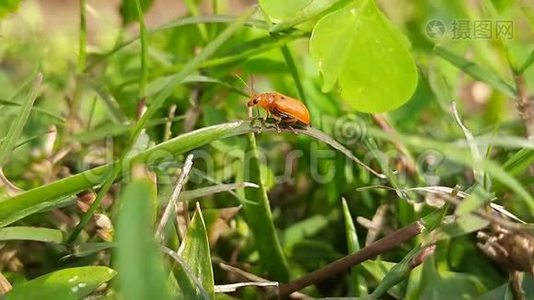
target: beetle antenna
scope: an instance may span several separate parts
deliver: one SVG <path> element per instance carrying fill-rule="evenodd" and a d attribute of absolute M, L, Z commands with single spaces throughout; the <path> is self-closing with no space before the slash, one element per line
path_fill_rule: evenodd
<path fill-rule="evenodd" d="M 249 96 L 252 96 L 254 93 L 253 89 L 251 89 L 251 88 L 246 82 L 246 81 L 242 80 L 244 79 L 237 74 L 235 73 L 232 74 L 239 79 L 244 85 L 247 89 L 249 93 Z"/>
<path fill-rule="evenodd" d="M 251 92 L 252 91 L 254 93 L 255 93 L 254 84 L 254 76 L 252 73 L 249 79 L 250 81 Z"/>

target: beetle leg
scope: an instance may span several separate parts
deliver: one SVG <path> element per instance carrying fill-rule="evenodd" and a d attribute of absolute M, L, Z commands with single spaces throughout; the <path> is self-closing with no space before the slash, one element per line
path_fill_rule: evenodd
<path fill-rule="evenodd" d="M 294 129 L 296 128 L 294 128 L 290 125 L 288 125 L 288 127 L 294 134 L 298 134 L 298 132 Z"/>
<path fill-rule="evenodd" d="M 288 127 L 294 134 L 298 134 L 294 127 L 293 127 L 298 121 L 297 119 L 293 119 L 288 122 Z"/>
<path fill-rule="evenodd" d="M 268 110 L 267 112 L 266 110 L 266 115 L 263 117 L 259 116 L 261 117 L 256 118 L 256 120 L 260 120 L 260 126 L 258 130 L 258 134 L 261 133 L 262 133 L 263 129 L 266 128 L 266 121 L 269 114 Z"/>
<path fill-rule="evenodd" d="M 282 120 L 276 120 L 278 121 L 274 123 L 275 127 L 276 127 L 277 133 L 281 133 L 281 130 L 279 125 L 281 121 Z"/>
<path fill-rule="evenodd" d="M 282 133 L 281 132 L 280 126 L 279 126 L 283 119 L 283 118 L 276 114 L 272 114 L 273 119 L 275 119 L 275 122 L 273 123 L 278 133 Z"/>

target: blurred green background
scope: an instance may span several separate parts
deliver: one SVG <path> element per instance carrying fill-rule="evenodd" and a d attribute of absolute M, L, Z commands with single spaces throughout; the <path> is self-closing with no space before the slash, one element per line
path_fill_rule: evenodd
<path fill-rule="evenodd" d="M 116 278 L 94 291 L 107 277 L 95 279 L 91 289 L 52 293 L 80 298 L 92 292 L 100 297 L 202 297 L 206 295 L 169 256 L 163 261 L 151 238 L 161 215 L 151 203 L 163 209 L 170 196 L 187 153 L 194 153 L 193 167 L 182 193 L 192 192 L 187 220 L 197 212 L 185 234 L 176 226 L 167 226 L 164 245 L 181 253 L 211 297 L 260 298 L 265 290 L 249 286 L 229 295 L 213 292 L 214 284 L 248 281 L 219 265 L 220 261 L 267 279 L 285 281 L 305 275 L 437 210 L 447 216 L 436 225 L 446 234 L 437 241 L 435 253 L 380 298 L 385 299 L 513 299 L 507 269 L 486 256 L 477 246 L 476 232 L 489 223 L 469 213 L 486 206 L 491 199 L 525 222 L 533 222 L 532 177 L 533 145 L 518 110 L 518 97 L 534 95 L 534 2 L 513 0 L 447 1 L 377 1 L 375 9 L 372 1 L 260 1 L 258 10 L 241 26 L 238 21 L 256 1 L 156 1 L 127 1 L 26 1 L 7 1 L 0 5 L 0 131 L 4 147 L 15 136 L 14 147 L 0 153 L 6 156 L 0 190 L 7 216 L 0 251 L 0 270 L 23 298 L 29 296 L 28 280 L 55 271 L 94 265 L 108 266 L 119 272 Z M 65 186 L 54 187 L 59 196 L 39 204 L 39 187 L 158 145 L 189 132 L 200 139 L 197 129 L 248 118 L 246 105 L 248 90 L 236 75 L 252 84 L 257 93 L 275 91 L 303 101 L 311 112 L 312 126 L 337 140 L 364 162 L 387 175 L 388 180 L 380 180 L 319 139 L 300 134 L 263 132 L 252 137 L 238 136 L 230 129 L 197 144 L 179 141 L 175 147 L 184 147 L 167 164 L 147 163 L 148 175 L 126 174 L 102 196 L 103 201 L 79 237 L 72 233 L 106 179 L 98 177 L 86 194 L 68 192 Z M 301 291 L 313 297 L 363 296 L 380 287 L 386 273 L 413 249 L 432 238 L 430 232 L 357 267 Z M 405 189 L 433 186 L 458 187 L 473 196 L 462 212 L 443 205 L 443 196 Z M 44 80 L 22 131 L 17 137 L 13 132 L 38 71 Z M 456 102 L 459 115 L 476 140 L 479 159 L 452 113 L 451 100 Z M 138 138 L 131 131 L 147 107 L 153 115 Z M 534 299 L 534 283 L 530 274 L 521 279 L 526 299 Z M 22 190 L 33 191 L 32 205 L 14 205 Z M 342 28 L 342 13 L 350 14 L 351 5 L 359 13 Z M 237 26 L 216 48 L 214 40 L 231 26 Z M 238 186 L 245 181 L 264 186 L 267 198 L 259 189 Z M 69 281 L 59 278 L 57 283 L 36 285 L 45 290 Z M 489 38 L 476 23 L 491 24 Z M 121 279 L 121 272 L 148 276 Z M 155 104 L 167 89 L 170 93 L 163 103 Z M 213 50 L 212 54 L 195 63 L 194 58 Z M 532 268 L 532 250 L 523 255 Z M 22 228 L 21 233 L 5 231 L 14 225 Z M 173 83 L 173 77 L 185 70 L 184 78 Z M 34 227 L 54 229 L 50 232 L 34 232 Z M 498 34 L 497 25 L 512 27 Z M 142 15 L 146 33 L 138 21 Z M 390 51 L 377 41 L 393 46 Z"/>

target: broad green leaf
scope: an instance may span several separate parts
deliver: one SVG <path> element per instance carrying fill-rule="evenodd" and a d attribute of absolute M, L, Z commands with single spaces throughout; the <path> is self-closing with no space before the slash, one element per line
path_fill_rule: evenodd
<path fill-rule="evenodd" d="M 122 3 L 120 7 L 120 12 L 123 19 L 123 23 L 125 24 L 129 24 L 130 23 L 138 20 L 138 13 L 136 5 L 136 0 L 122 0 Z M 145 12 L 149 10 L 152 5 L 154 1 L 152 0 L 139 0 L 140 2 L 141 8 L 143 12 Z"/>
<path fill-rule="evenodd" d="M 440 47 L 435 47 L 434 52 L 439 56 L 464 72 L 468 74 L 475 79 L 482 81 L 486 83 L 496 90 L 509 97 L 515 97 L 516 92 L 514 88 L 508 83 L 502 79 L 496 74 L 482 67 L 477 64 L 466 59 L 444 48 Z"/>
<path fill-rule="evenodd" d="M 260 0 L 259 3 L 262 9 L 271 17 L 282 20 L 294 18 L 298 14 L 314 0 L 294 0 L 290 1 L 280 0 Z"/>
<path fill-rule="evenodd" d="M 188 228 L 187 233 L 182 243 L 178 252 L 187 264 L 191 271 L 191 275 L 196 277 L 202 284 L 202 286 L 211 298 L 214 298 L 214 278 L 211 260 L 210 250 L 205 222 L 201 211 L 200 206 L 197 201 L 196 211 Z M 187 272 L 180 268 L 176 273 L 176 277 L 182 296 L 186 299 L 203 299 L 202 292 L 195 285 L 189 277 Z"/>
<path fill-rule="evenodd" d="M 51 299 L 81 299 L 89 294 L 103 283 L 108 281 L 115 276 L 116 272 L 108 267 L 100 266 L 85 266 L 87 267 L 68 268 L 47 274 L 15 286 L 12 291 L 6 295 L 6 299 L 10 300 L 17 299 L 40 299 L 44 300 Z"/>
<path fill-rule="evenodd" d="M 418 77 L 415 63 L 409 51 L 406 40 L 399 30 L 394 27 L 378 9 L 373 0 L 361 0 L 323 17 L 315 26 L 310 42 L 310 53 L 316 62 L 323 76 L 323 92 L 331 91 L 338 81 L 342 97 L 353 109 L 364 112 L 378 112 L 392 110 L 407 102 L 417 86 Z"/>
<path fill-rule="evenodd" d="M 152 184 L 146 179 L 136 179 L 127 185 L 120 199 L 121 206 L 119 213 L 116 232 L 117 237 L 116 258 L 115 264 L 118 275 L 118 281 L 123 299 L 170 299 L 166 283 L 167 276 L 164 270 L 162 257 L 155 242 L 152 227 L 153 208 L 152 204 L 155 197 Z"/>
<path fill-rule="evenodd" d="M 4 166 L 10 156 L 12 151 L 15 146 L 17 141 L 21 134 L 25 124 L 29 116 L 34 103 L 38 95 L 39 91 L 42 81 L 42 75 L 38 74 L 28 94 L 25 98 L 18 114 L 14 121 L 11 125 L 5 140 L 4 140 L 0 146 L 0 167 Z"/>
<path fill-rule="evenodd" d="M 13 226 L 0 229 L 0 241 L 17 240 L 28 240 L 45 242 L 56 243 L 58 244 L 63 242 L 63 232 L 60 230 L 48 228 L 35 227 L 17 226 Z"/>
<path fill-rule="evenodd" d="M 22 1 L 20 0 L 2 0 L 0 3 L 0 19 L 1 19 L 8 15 L 8 14 L 13 12 L 17 10 L 19 6 Z"/>

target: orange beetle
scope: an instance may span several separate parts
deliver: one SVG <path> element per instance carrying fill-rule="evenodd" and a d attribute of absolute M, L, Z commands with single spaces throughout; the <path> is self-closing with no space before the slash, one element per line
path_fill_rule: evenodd
<path fill-rule="evenodd" d="M 292 126 L 299 125 L 310 126 L 310 115 L 306 106 L 300 101 L 290 97 L 277 93 L 272 92 L 270 93 L 253 94 L 247 104 L 248 107 L 261 106 L 266 112 L 262 125 L 270 115 L 277 121 L 275 124 L 279 132 L 278 124 L 287 125 L 293 130 Z"/>

